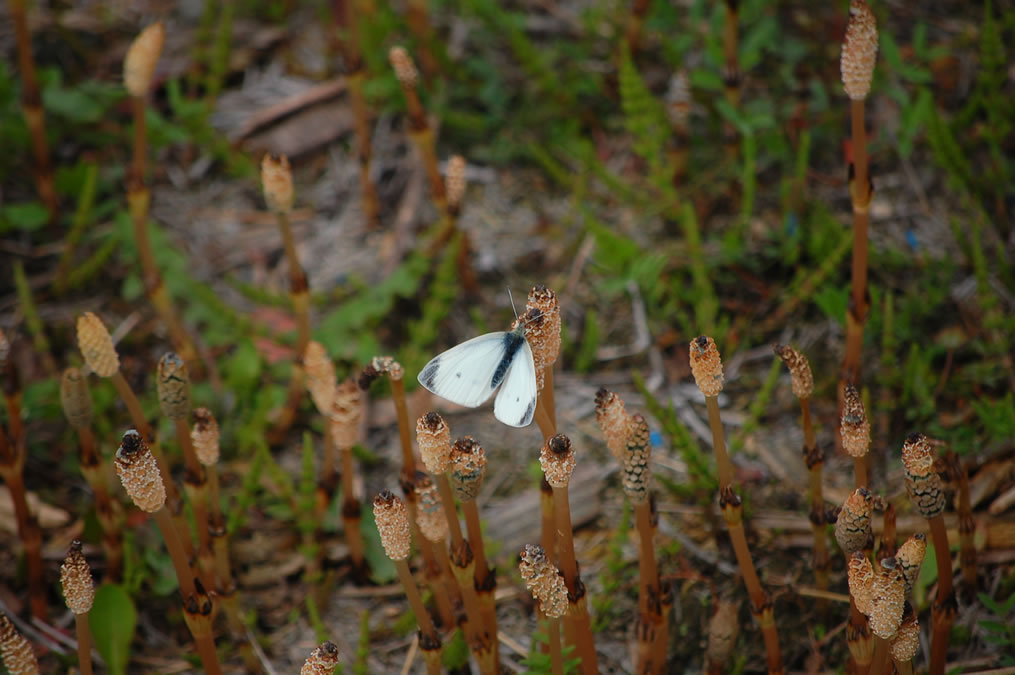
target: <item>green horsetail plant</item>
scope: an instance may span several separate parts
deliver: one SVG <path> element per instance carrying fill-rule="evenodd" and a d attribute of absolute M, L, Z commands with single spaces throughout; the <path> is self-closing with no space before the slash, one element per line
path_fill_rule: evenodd
<path fill-rule="evenodd" d="M 8 5 L 16 39 L 19 72 L 21 76 L 21 99 L 22 111 L 29 131 L 35 163 L 34 177 L 39 197 L 48 210 L 50 222 L 55 222 L 59 207 L 57 194 L 55 190 L 48 143 L 46 138 L 45 121 L 42 97 L 32 53 L 31 38 L 27 17 L 28 2 L 24 0 L 9 0 Z"/>
<path fill-rule="evenodd" d="M 198 368 L 198 354 L 173 305 L 155 259 L 149 239 L 149 211 L 151 196 L 147 175 L 148 144 L 146 126 L 147 100 L 151 92 L 154 74 L 165 40 L 165 28 L 160 21 L 145 28 L 132 43 L 124 59 L 124 84 L 129 94 L 134 124 L 133 155 L 127 174 L 127 199 L 135 241 L 142 268 L 143 285 L 150 301 L 167 329 L 173 346 L 187 362 Z"/>
<path fill-rule="evenodd" d="M 95 589 L 90 567 L 82 552 L 81 540 L 73 540 L 61 568 L 61 586 L 67 606 L 75 616 L 79 669 L 82 675 L 92 675 L 91 634 L 89 623 L 89 616 L 95 596 Z"/>
<path fill-rule="evenodd" d="M 349 92 L 354 116 L 357 145 L 357 154 L 360 170 L 360 183 L 365 225 L 369 231 L 380 227 L 379 215 L 380 208 L 375 185 L 371 177 L 372 147 L 370 111 L 363 90 L 366 74 L 361 48 L 358 22 L 361 8 L 356 0 L 335 0 L 332 4 L 341 52 L 345 67 L 345 81 Z"/>
<path fill-rule="evenodd" d="M 338 647 L 332 641 L 325 641 L 313 650 L 301 668 L 300 675 L 333 675 L 336 667 L 340 664 Z"/>
<path fill-rule="evenodd" d="M 2 383 L 8 419 L 9 432 L 0 424 L 0 475 L 8 487 L 14 508 L 18 536 L 23 546 L 28 570 L 30 607 L 32 615 L 44 621 L 48 615 L 44 571 L 41 553 L 42 535 L 36 516 L 28 506 L 23 474 L 27 453 L 25 429 L 21 419 L 21 392 L 20 379 L 11 354 L 11 346 L 5 334 L 0 330 L 0 372 L 4 378 Z"/>
<path fill-rule="evenodd" d="M 871 428 L 859 392 L 856 387 L 851 384 L 846 384 L 843 393 L 843 401 L 840 425 L 841 444 L 844 451 L 854 459 L 854 465 L 855 487 L 859 488 L 868 486 L 867 463 L 867 458 L 871 441 Z"/>
<path fill-rule="evenodd" d="M 195 641 L 205 672 L 212 675 L 220 675 L 222 671 L 215 648 L 212 631 L 213 603 L 200 580 L 195 577 L 189 565 L 182 540 L 166 507 L 166 490 L 158 465 L 142 435 L 132 429 L 125 433 L 115 458 L 115 466 L 124 489 L 139 509 L 153 515 L 165 542 L 177 576 L 182 597 L 185 621 Z"/>
<path fill-rule="evenodd" d="M 428 675 L 438 675 L 441 671 L 441 641 L 433 622 L 424 605 L 407 562 L 411 546 L 411 540 L 407 509 L 402 501 L 388 490 L 384 490 L 373 499 L 373 508 L 374 518 L 385 553 L 394 564 L 419 627 L 419 642 Z"/>
<path fill-rule="evenodd" d="M 728 600 L 720 599 L 716 604 L 715 610 L 709 622 L 708 641 L 706 650 L 707 672 L 711 675 L 718 675 L 724 672 L 736 645 L 740 630 L 737 604 Z"/>
<path fill-rule="evenodd" d="M 809 519 L 811 523 L 814 542 L 815 587 L 822 591 L 827 591 L 829 587 L 829 578 L 828 573 L 830 558 L 827 545 L 826 516 L 822 484 L 822 471 L 824 459 L 824 451 L 817 443 L 811 415 L 810 400 L 813 394 L 814 384 L 813 374 L 806 356 L 787 345 L 773 345 L 774 351 L 786 365 L 790 373 L 792 391 L 799 401 L 801 409 L 801 424 L 804 436 L 803 459 L 808 470 L 810 506 Z"/>
<path fill-rule="evenodd" d="M 136 396 L 119 369 L 119 358 L 107 329 L 100 319 L 92 312 L 86 312 L 78 317 L 76 325 L 78 346 L 88 368 L 98 376 L 110 379 L 128 410 L 134 427 L 142 436 L 157 464 L 166 490 L 166 505 L 181 535 L 189 532 L 183 513 L 183 502 L 152 428 L 146 417 Z M 188 560 L 193 554 L 193 546 L 190 536 L 181 538 Z"/>
<path fill-rule="evenodd" d="M 18 631 L 9 618 L 0 611 L 0 657 L 4 666 L 11 675 L 36 675 L 40 673 L 38 662 L 30 644 Z"/>
<path fill-rule="evenodd" d="M 409 120 L 409 136 L 418 151 L 429 181 L 432 200 L 439 213 L 441 221 L 445 223 L 450 222 L 445 187 L 438 168 L 435 145 L 435 135 L 426 118 L 417 90 L 419 75 L 414 62 L 408 52 L 401 45 L 390 48 L 388 56 L 405 98 Z"/>
<path fill-rule="evenodd" d="M 358 382 L 361 390 L 367 391 L 374 379 L 386 374 L 391 384 L 393 400 L 396 412 L 402 457 L 402 470 L 400 476 L 400 483 L 409 512 L 412 535 L 421 555 L 425 574 L 438 607 L 439 615 L 443 626 L 454 626 L 454 613 L 446 590 L 441 590 L 444 581 L 433 546 L 427 538 L 421 536 L 418 527 L 416 498 L 414 486 L 418 474 L 423 473 L 416 470 L 417 461 L 412 445 L 405 391 L 403 366 L 389 356 L 379 356 L 373 358 L 370 364 L 361 372 Z"/>
<path fill-rule="evenodd" d="M 303 359 L 310 336 L 309 306 L 310 300 L 308 281 L 298 256 L 290 222 L 293 205 L 293 185 L 291 169 L 287 157 L 283 155 L 277 160 L 266 154 L 261 163 L 261 178 L 265 202 L 269 210 L 275 215 L 280 231 L 289 271 L 290 302 L 298 324 L 298 333 L 295 358 L 285 404 L 271 434 L 280 439 L 294 422 L 301 399 L 304 382 L 304 372 Z"/>
<path fill-rule="evenodd" d="M 902 450 L 902 459 L 905 471 L 905 484 L 912 503 L 929 524 L 937 562 L 938 578 L 937 591 L 932 608 L 932 634 L 929 672 L 933 675 L 944 675 L 950 629 L 957 612 L 957 604 L 953 588 L 952 564 L 946 528 L 943 517 L 946 500 L 941 480 L 934 467 L 934 453 L 928 440 L 923 434 L 913 433 L 906 438 Z"/>
<path fill-rule="evenodd" d="M 853 215 L 852 290 L 846 316 L 846 346 L 839 386 L 839 409 L 844 410 L 844 385 L 858 383 L 859 377 L 863 331 L 868 311 L 867 289 L 869 209 L 873 190 L 868 171 L 868 166 L 864 103 L 870 89 L 878 48 L 878 32 L 874 15 L 864 0 L 851 0 L 847 28 L 841 51 L 840 68 L 844 89 L 850 100 L 852 161 L 849 184 Z"/>
<path fill-rule="evenodd" d="M 568 589 L 561 573 L 549 560 L 544 549 L 539 546 L 527 545 L 520 555 L 519 571 L 528 588 L 539 605 L 540 612 L 548 619 L 547 630 L 551 660 L 551 672 L 555 675 L 563 675 L 564 671 L 563 653 L 560 637 L 560 628 L 561 618 L 566 616 L 571 606 Z"/>
<path fill-rule="evenodd" d="M 119 579 L 123 563 L 123 511 L 119 501 L 110 498 L 108 480 L 110 469 L 98 451 L 91 425 L 93 414 L 92 400 L 86 377 L 78 368 L 66 368 L 61 378 L 60 393 L 64 415 L 77 434 L 79 442 L 81 471 L 93 493 L 97 518 L 103 533 L 102 539 L 105 556 L 105 579 L 114 581 Z"/>
<path fill-rule="evenodd" d="M 732 487 L 733 470 L 726 447 L 718 403 L 718 395 L 722 391 L 724 378 L 720 354 L 712 338 L 702 335 L 691 341 L 689 349 L 690 367 L 696 383 L 706 401 L 719 479 L 720 506 L 727 524 L 732 544 L 752 605 L 752 613 L 759 622 L 766 647 L 767 665 L 770 673 L 782 673 L 783 667 L 772 600 L 762 587 L 752 559 L 746 538 L 742 517 L 742 501 Z"/>
<path fill-rule="evenodd" d="M 195 527 L 198 537 L 197 556 L 198 574 L 206 588 L 212 589 L 217 588 L 214 555 L 211 542 L 210 529 L 211 523 L 208 511 L 209 500 L 207 474 L 203 464 L 199 461 L 192 442 L 189 420 L 191 407 L 189 374 L 184 360 L 175 352 L 168 352 L 159 360 L 157 374 L 157 393 L 160 406 L 164 415 L 172 420 L 185 463 L 184 487 L 194 512 Z M 189 538 L 189 528 L 185 533 Z"/>
<path fill-rule="evenodd" d="M 418 499 L 418 524 L 423 537 L 429 540 L 437 551 L 441 566 L 453 575 L 462 598 L 466 617 L 463 627 L 465 642 L 479 666 L 480 672 L 486 674 L 498 672 L 498 664 L 493 660 L 492 637 L 485 627 L 474 582 L 475 559 L 472 555 L 471 547 L 466 541 L 464 547 L 454 551 L 454 556 L 449 556 L 447 541 L 449 529 L 445 509 L 445 504 L 433 479 L 427 475 L 421 480 L 416 482 L 415 488 Z"/>
<path fill-rule="evenodd" d="M 576 655 L 580 657 L 582 672 L 591 675 L 598 673 L 598 660 L 588 607 L 586 588 L 580 577 L 574 550 L 573 532 L 568 492 L 569 481 L 576 465 L 576 451 L 568 437 L 558 433 L 546 441 L 541 449 L 539 459 L 546 481 L 553 489 L 553 508 L 556 520 L 557 544 L 560 569 L 567 587 L 569 608 L 564 621 L 565 635 L 570 645 L 574 646 Z"/>
<path fill-rule="evenodd" d="M 354 568 L 358 575 L 365 577 L 366 566 L 365 545 L 359 528 L 361 517 L 361 505 L 355 494 L 355 471 L 353 449 L 359 438 L 363 406 L 361 394 L 355 380 L 349 379 L 336 387 L 333 397 L 328 421 L 332 442 L 341 455 L 341 483 L 343 496 L 342 509 L 342 518 L 347 543 Z M 323 471 L 326 485 L 334 480 L 328 472 L 334 472 L 335 468 L 332 462 L 331 466 L 325 464 Z"/>
<path fill-rule="evenodd" d="M 869 565 L 869 557 L 864 553 L 872 547 L 873 537 L 871 524 L 874 497 L 866 488 L 861 487 L 855 489 L 847 498 L 839 511 L 835 524 L 835 537 L 848 562 L 858 552 Z M 873 645 L 870 628 L 864 612 L 851 596 L 850 616 L 846 631 L 847 644 L 858 672 L 865 673 L 869 672 L 873 656 Z"/>
<path fill-rule="evenodd" d="M 490 640 L 491 655 L 490 659 L 495 668 L 499 665 L 496 607 L 495 602 L 496 577 L 493 568 L 488 564 L 483 543 L 481 524 L 476 499 L 481 489 L 487 463 L 485 451 L 479 443 L 469 435 L 456 440 L 452 447 L 449 478 L 455 494 L 462 506 L 467 528 L 468 538 L 474 557 L 474 575 L 471 583 L 476 591 L 482 625 Z"/>

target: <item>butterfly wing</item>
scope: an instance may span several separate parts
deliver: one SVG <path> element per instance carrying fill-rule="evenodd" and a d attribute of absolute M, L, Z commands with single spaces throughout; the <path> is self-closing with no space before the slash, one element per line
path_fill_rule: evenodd
<path fill-rule="evenodd" d="M 418 382 L 431 392 L 454 403 L 468 407 L 478 407 L 492 395 L 498 383 L 494 381 L 494 375 L 506 352 L 507 347 L 506 337 L 512 334 L 504 332 L 493 332 L 473 338 L 450 349 L 433 358 L 418 375 Z M 529 351 L 529 363 L 533 359 Z"/>
<path fill-rule="evenodd" d="M 516 427 L 524 427 L 530 424 L 533 418 L 538 393 L 533 354 L 527 341 L 523 340 L 514 357 L 495 400 L 494 415 L 502 423 Z"/>

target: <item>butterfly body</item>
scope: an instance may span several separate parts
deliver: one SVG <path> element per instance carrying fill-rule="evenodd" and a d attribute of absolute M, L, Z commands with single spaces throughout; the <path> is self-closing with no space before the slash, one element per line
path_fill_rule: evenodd
<path fill-rule="evenodd" d="M 473 338 L 435 357 L 423 368 L 418 377 L 420 384 L 433 393 L 454 403 L 468 407 L 477 407 L 490 398 L 499 387 L 494 408 L 495 418 L 508 425 L 518 427 L 527 426 L 531 421 L 535 410 L 537 390 L 534 362 L 531 349 L 524 336 L 524 327 L 520 326 L 513 331 L 495 332 Z"/>

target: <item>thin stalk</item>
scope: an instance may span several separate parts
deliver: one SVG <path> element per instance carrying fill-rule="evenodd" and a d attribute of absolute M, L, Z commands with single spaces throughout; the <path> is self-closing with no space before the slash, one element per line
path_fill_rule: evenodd
<path fill-rule="evenodd" d="M 437 64 L 431 48 L 432 39 L 427 0 L 408 0 L 406 11 L 406 21 L 417 42 L 417 50 L 426 80 L 432 83 L 438 72 Z"/>
<path fill-rule="evenodd" d="M 355 491 L 353 482 L 354 470 L 352 448 L 342 448 L 341 452 L 342 462 L 342 487 L 343 493 L 342 516 L 347 544 L 350 550 L 350 557 L 355 568 L 360 571 L 365 570 L 365 546 L 360 528 L 361 514 L 361 506 L 355 495 Z"/>
<path fill-rule="evenodd" d="M 765 643 L 769 673 L 781 673 L 783 668 L 773 605 L 771 600 L 762 587 L 751 557 L 743 526 L 741 501 L 732 488 L 732 465 L 727 453 L 718 405 L 717 396 L 705 396 L 716 457 L 720 486 L 720 506 L 727 524 L 735 555 L 742 572 L 744 582 L 752 603 L 752 612 L 759 622 Z"/>
<path fill-rule="evenodd" d="M 938 582 L 936 595 L 932 608 L 932 629 L 931 652 L 929 670 L 930 675 L 943 675 L 946 663 L 950 629 L 957 612 L 957 606 L 953 588 L 952 563 L 947 534 L 943 516 L 939 514 L 929 520 L 938 571 Z"/>
<path fill-rule="evenodd" d="M 850 300 L 846 318 L 846 345 L 839 386 L 839 413 L 840 419 L 843 407 L 843 392 L 846 384 L 855 384 L 859 381 L 861 352 L 864 326 L 868 312 L 867 300 L 868 242 L 869 207 L 871 195 L 866 143 L 864 100 L 851 100 L 851 125 L 853 160 L 850 187 L 853 215 L 853 252 L 851 269 L 852 285 Z M 866 481 L 866 472 L 860 473 L 860 466 L 866 462 L 862 459 L 857 462 L 857 482 L 862 474 Z M 836 435 L 837 447 L 841 447 L 841 439 Z M 857 487 L 865 485 L 858 482 Z"/>
<path fill-rule="evenodd" d="M 181 593 L 184 599 L 196 594 L 196 588 L 193 575 L 189 566 L 188 557 L 184 549 L 183 544 L 174 524 L 173 519 L 168 510 L 164 507 L 154 512 L 154 517 L 163 537 L 177 576 Z"/>
<path fill-rule="evenodd" d="M 303 355 L 310 337 L 309 307 L 310 301 L 308 281 L 298 257 L 290 223 L 288 211 L 278 210 L 276 216 L 289 269 L 290 302 L 297 319 L 298 335 L 295 347 L 297 356 L 293 364 L 285 405 L 272 432 L 272 436 L 280 438 L 295 420 L 298 408 L 304 392 L 304 378 Z"/>
<path fill-rule="evenodd" d="M 450 628 L 456 624 L 452 598 L 457 596 L 458 589 L 449 569 L 446 576 L 440 565 L 431 542 L 420 534 L 417 519 L 418 507 L 414 481 L 408 479 L 403 475 L 401 484 L 409 517 L 411 535 L 418 548 L 422 561 L 424 576 L 436 603 L 442 627 Z"/>
<path fill-rule="evenodd" d="M 41 550 L 42 540 L 41 531 L 35 516 L 28 507 L 23 479 L 23 472 L 25 460 L 24 442 L 12 446 L 4 429 L 0 426 L 0 475 L 7 484 L 14 508 L 18 534 L 24 548 L 28 571 L 30 608 L 32 615 L 42 620 L 46 620 L 48 616 Z"/>
<path fill-rule="evenodd" d="M 968 470 L 955 453 L 949 453 L 948 461 L 954 475 L 958 482 L 958 504 L 957 509 L 959 520 L 960 563 L 963 580 L 969 588 L 975 589 L 977 585 L 977 554 L 974 540 L 975 524 L 972 513 L 969 487 Z"/>
<path fill-rule="evenodd" d="M 154 257 L 148 235 L 148 220 L 151 195 L 146 176 L 147 168 L 146 99 L 138 96 L 130 96 L 134 127 L 133 155 L 127 178 L 127 200 L 135 241 L 142 267 L 144 287 L 150 301 L 167 329 L 174 348 L 190 366 L 193 372 L 200 372 L 202 367 L 195 346 L 186 332 L 171 301 Z"/>
<path fill-rule="evenodd" d="M 560 618 L 547 618 L 547 630 L 551 660 L 551 666 L 553 675 L 564 675 L 564 669 L 562 649 L 560 635 Z"/>
<path fill-rule="evenodd" d="M 493 570 L 488 565 L 484 550 L 479 512 L 475 500 L 464 500 L 462 505 L 472 552 L 474 556 L 474 573 L 472 581 L 478 602 L 480 622 L 489 637 L 492 663 L 499 664 L 499 647 L 495 598 L 496 578 Z"/>
<path fill-rule="evenodd" d="M 346 80 L 354 115 L 357 144 L 357 153 L 360 167 L 360 181 L 364 218 L 367 229 L 375 229 L 380 226 L 379 217 L 380 209 L 376 189 L 371 176 L 372 150 L 370 117 L 369 110 L 363 91 L 363 86 L 366 76 L 360 51 L 357 17 L 357 9 L 355 0 L 335 0 L 333 6 L 346 67 Z"/>
<path fill-rule="evenodd" d="M 436 649 L 439 656 L 440 648 L 440 639 L 437 633 L 431 617 L 424 605 L 406 560 L 393 560 L 393 561 L 410 606 L 416 618 L 420 631 L 420 643 L 426 657 L 426 652 Z M 425 658 L 428 675 L 440 675 L 440 658 L 436 659 L 435 665 L 432 658 Z"/>
<path fill-rule="evenodd" d="M 850 595 L 850 611 L 846 629 L 847 644 L 853 660 L 855 672 L 861 675 L 865 675 L 870 672 L 873 656 L 874 645 L 873 640 L 873 635 L 868 623 L 867 617 L 860 612 Z"/>
<path fill-rule="evenodd" d="M 639 538 L 639 621 L 652 630 L 638 630 L 638 644 L 636 664 L 636 672 L 660 672 L 665 663 L 667 642 L 656 639 L 662 623 L 659 578 L 653 545 L 654 528 L 650 502 L 646 500 L 635 504 L 636 526 Z M 661 647 L 662 653 L 657 653 Z"/>
<path fill-rule="evenodd" d="M 829 587 L 829 577 L 828 573 L 830 558 L 827 542 L 826 524 L 822 482 L 822 472 L 824 453 L 817 445 L 812 421 L 809 401 L 809 397 L 800 399 L 804 437 L 803 457 L 808 468 L 809 478 L 810 508 L 809 518 L 812 526 L 814 542 L 814 551 L 815 585 L 818 590 L 827 591 Z"/>
<path fill-rule="evenodd" d="M 541 545 L 544 549 L 548 561 L 552 564 L 557 565 L 557 552 L 555 527 L 556 519 L 552 488 L 543 476 L 540 482 L 541 529 Z"/>
<path fill-rule="evenodd" d="M 415 458 L 412 447 L 411 436 L 406 400 L 404 378 L 390 378 L 393 399 L 396 411 L 402 455 L 403 476 L 413 477 L 416 471 Z"/>
<path fill-rule="evenodd" d="M 77 648 L 79 661 L 78 665 L 81 675 L 92 675 L 93 670 L 92 666 L 91 645 L 92 641 L 90 628 L 88 618 L 88 613 L 82 614 L 75 614 L 75 619 L 77 643 Z"/>
<path fill-rule="evenodd" d="M 878 636 L 874 636 L 874 648 L 871 666 L 871 673 L 874 675 L 887 675 L 890 671 L 888 667 L 889 659 L 889 641 Z"/>
<path fill-rule="evenodd" d="M 210 533 L 211 521 L 208 510 L 209 498 L 206 468 L 199 462 L 192 443 L 189 427 L 185 418 L 175 418 L 174 424 L 178 442 L 183 452 L 186 467 L 185 485 L 194 513 L 195 528 L 198 536 L 198 571 L 203 584 L 208 588 L 216 588 L 215 577 L 215 562 Z"/>
<path fill-rule="evenodd" d="M 184 617 L 196 644 L 198 653 L 204 670 L 207 675 L 221 675 L 222 671 L 215 646 L 212 627 L 213 607 L 212 600 L 198 583 L 196 593 L 184 597 Z"/>
<path fill-rule="evenodd" d="M 738 59 L 738 3 L 733 0 L 726 0 L 723 31 L 723 43 L 724 65 L 722 75 L 725 96 L 731 107 L 735 110 L 739 108 L 741 76 Z M 724 123 L 723 133 L 727 154 L 735 156 L 737 149 L 737 128 L 727 119 Z"/>
<path fill-rule="evenodd" d="M 41 95 L 31 48 L 31 38 L 27 18 L 27 9 L 25 0 L 9 0 L 9 9 L 17 43 L 18 61 L 22 84 L 22 110 L 30 133 L 35 165 L 35 178 L 37 193 L 49 212 L 50 222 L 55 222 L 58 212 L 58 199 L 55 191 L 48 144 L 46 137 L 44 113 Z"/>
<path fill-rule="evenodd" d="M 455 550 L 453 556 L 449 556 L 447 561 L 451 566 L 452 571 L 462 594 L 465 610 L 466 620 L 464 628 L 465 638 L 470 650 L 477 662 L 480 672 L 486 675 L 494 675 L 499 672 L 497 662 L 493 659 L 494 653 L 492 643 L 494 639 L 486 629 L 474 581 L 475 573 L 475 558 L 468 540 L 463 540 L 460 548 Z M 447 555 L 447 548 L 442 542 L 435 546 Z"/>
<path fill-rule="evenodd" d="M 454 495 L 448 478 L 446 474 L 434 475 L 434 477 L 439 493 L 443 509 L 448 523 L 452 550 L 457 550 L 462 547 L 464 543 L 464 539 L 455 504 Z"/>
<path fill-rule="evenodd" d="M 567 486 L 553 489 L 553 498 L 557 529 L 557 539 L 559 550 L 559 567 L 563 575 L 568 591 L 568 598 L 570 607 L 565 619 L 565 626 L 572 618 L 576 651 L 581 660 L 582 672 L 589 674 L 598 674 L 598 659 L 585 597 L 585 588 L 579 577 L 577 563 L 575 556 L 568 490 Z"/>
<path fill-rule="evenodd" d="M 897 520 L 895 508 L 893 504 L 889 502 L 884 513 L 881 540 L 877 555 L 877 561 L 895 556 L 897 549 Z"/>
<path fill-rule="evenodd" d="M 544 386 L 540 396 L 544 403 L 546 411 L 555 433 L 556 433 L 556 414 L 554 388 L 553 363 L 544 367 Z"/>
<path fill-rule="evenodd" d="M 638 51 L 641 34 L 647 12 L 650 4 L 650 0 L 633 0 L 625 32 L 625 40 L 632 56 Z"/>

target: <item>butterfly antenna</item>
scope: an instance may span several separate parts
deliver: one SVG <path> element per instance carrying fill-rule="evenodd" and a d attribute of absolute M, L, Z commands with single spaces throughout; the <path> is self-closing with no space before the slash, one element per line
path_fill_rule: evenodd
<path fill-rule="evenodd" d="M 518 314 L 513 299 L 513 295 L 511 290 L 509 287 L 507 290 L 509 295 L 510 305 L 511 303 L 513 313 L 517 318 Z"/>

